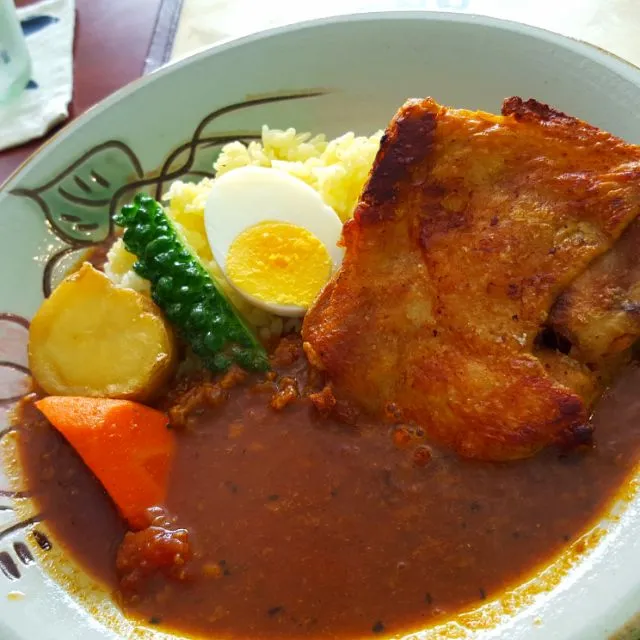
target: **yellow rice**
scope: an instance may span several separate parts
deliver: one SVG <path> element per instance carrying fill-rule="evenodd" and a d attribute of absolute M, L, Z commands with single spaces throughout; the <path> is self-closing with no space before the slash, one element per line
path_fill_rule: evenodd
<path fill-rule="evenodd" d="M 351 217 L 379 146 L 381 131 L 369 137 L 358 137 L 350 132 L 328 142 L 324 135 L 312 136 L 308 133 L 297 133 L 295 129 L 277 130 L 264 126 L 262 132 L 262 141 L 249 143 L 233 142 L 224 146 L 214 166 L 217 176 L 247 165 L 270 167 L 288 173 L 306 182 L 320 194 L 326 204 L 332 207 L 344 222 Z M 168 215 L 180 229 L 191 247 L 239 311 L 263 338 L 280 336 L 292 323 L 253 306 L 230 287 L 212 256 L 204 227 L 204 208 L 213 180 L 206 178 L 197 183 L 173 182 L 163 198 Z M 150 285 L 131 269 L 136 258 L 127 251 L 119 239 L 108 253 L 105 272 L 116 284 L 148 293 Z"/>

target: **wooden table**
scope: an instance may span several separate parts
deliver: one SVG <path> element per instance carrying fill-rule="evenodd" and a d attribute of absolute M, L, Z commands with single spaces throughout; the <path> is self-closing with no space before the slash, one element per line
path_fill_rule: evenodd
<path fill-rule="evenodd" d="M 99 101 L 142 74 L 145 67 L 145 63 L 162 0 L 76 0 L 77 12 L 74 51 L 74 95 L 70 110 L 71 117 L 78 116 Z M 43 143 L 41 139 L 17 148 L 0 152 L 0 184 L 36 149 Z M 29 5 L 29 0 L 17 0 L 17 6 Z"/>

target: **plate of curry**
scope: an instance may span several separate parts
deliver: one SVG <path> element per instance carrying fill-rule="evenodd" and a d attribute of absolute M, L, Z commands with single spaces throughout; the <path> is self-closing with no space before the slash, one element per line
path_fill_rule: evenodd
<path fill-rule="evenodd" d="M 81 637 L 307 638 L 405 638 L 490 637 L 505 625 L 505 637 L 582 637 L 583 624 L 548 614 L 556 599 L 576 615 L 579 585 L 558 596 L 572 571 L 583 570 L 619 529 L 628 537 L 635 503 L 633 480 L 640 457 L 640 377 L 635 348 L 640 331 L 640 133 L 640 121 L 608 133 L 612 120 L 569 99 L 560 88 L 573 81 L 578 93 L 593 85 L 570 70 L 554 72 L 551 91 L 543 89 L 550 69 L 539 51 L 540 68 L 525 96 L 514 71 L 476 101 L 435 71 L 429 82 L 387 82 L 365 131 L 354 120 L 371 85 L 329 65 L 305 73 L 306 86 L 256 95 L 209 110 L 188 142 L 147 154 L 166 158 L 156 173 L 145 168 L 123 123 L 119 141 L 98 143 L 80 156 L 69 145 L 68 164 L 44 158 L 30 175 L 29 165 L 5 188 L 4 198 L 45 219 L 56 240 L 44 262 L 41 293 L 1 317 L 7 379 L 5 435 L 14 472 L 4 510 L 23 518 L 2 533 L 16 552 L 0 551 L 0 569 L 14 581 L 53 545 L 111 602 L 122 622 Z M 101 108 L 84 126 L 115 115 L 135 94 L 150 102 L 171 83 L 188 83 L 205 68 L 220 69 L 265 46 L 266 58 L 306 37 L 309 59 L 330 35 L 346 50 L 384 24 L 399 50 L 388 54 L 390 66 L 405 44 L 434 36 L 424 51 L 442 50 L 444 33 L 475 46 L 493 33 L 498 44 L 485 55 L 494 62 L 511 42 L 563 52 L 567 60 L 586 60 L 588 48 L 525 27 L 444 15 L 383 14 L 316 22 L 225 45 L 153 76 Z M 618 106 L 631 83 L 640 97 L 638 74 L 592 51 L 588 68 L 619 81 Z M 622 576 L 616 621 L 593 623 L 589 637 L 603 637 L 636 611 L 629 576 Z M 80 123 L 61 135 L 49 158 L 79 137 Z M 329 115 L 349 100 L 361 105 L 333 126 Z M 640 558 L 632 543 L 623 543 L 627 565 Z M 325 104 L 327 115 L 304 111 L 301 104 Z M 332 81 L 352 94 L 336 97 Z M 332 132 L 327 137 L 297 133 L 307 130 Z"/>

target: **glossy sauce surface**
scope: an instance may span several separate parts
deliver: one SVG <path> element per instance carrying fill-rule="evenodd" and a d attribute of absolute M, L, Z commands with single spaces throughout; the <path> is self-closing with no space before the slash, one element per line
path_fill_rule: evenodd
<path fill-rule="evenodd" d="M 188 564 L 188 580 L 177 581 L 158 575 L 145 584 L 138 595 L 125 601 L 126 611 L 149 622 L 207 637 L 255 638 L 278 637 L 354 638 L 377 637 L 420 629 L 496 596 L 575 541 L 593 522 L 638 462 L 640 447 L 640 369 L 631 368 L 596 410 L 596 448 L 565 455 L 550 449 L 529 460 L 499 464 L 470 462 L 431 448 L 418 431 L 378 424 L 344 425 L 321 416 L 307 398 L 299 398 L 278 411 L 270 407 L 271 387 L 247 382 L 234 387 L 222 405 L 202 413 L 181 432 L 166 508 L 189 533 L 194 556 Z M 126 530 L 105 495 L 71 449 L 51 427 L 27 409 L 21 442 L 23 459 L 34 490 L 52 528 L 83 564 L 116 591 L 115 553 Z M 303 387 L 307 374 L 300 360 L 289 371 Z"/>

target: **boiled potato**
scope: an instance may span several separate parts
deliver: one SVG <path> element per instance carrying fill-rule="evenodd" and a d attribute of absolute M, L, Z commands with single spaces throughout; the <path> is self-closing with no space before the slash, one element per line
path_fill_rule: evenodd
<path fill-rule="evenodd" d="M 176 360 L 176 347 L 172 331 L 153 302 L 136 291 L 116 287 L 104 274 L 86 263 L 78 271 L 65 279 L 43 303 L 31 323 L 29 337 L 29 360 L 32 374 L 36 381 L 48 394 L 57 395 L 92 396 L 144 400 L 153 395 L 169 378 Z"/>

